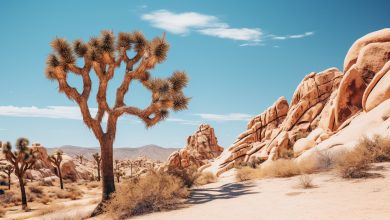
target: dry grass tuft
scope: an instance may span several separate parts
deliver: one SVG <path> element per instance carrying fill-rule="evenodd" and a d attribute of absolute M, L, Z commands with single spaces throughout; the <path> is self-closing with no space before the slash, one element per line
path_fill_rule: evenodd
<path fill-rule="evenodd" d="M 275 177 L 289 177 L 302 174 L 311 173 L 315 171 L 314 167 L 315 167 L 313 163 L 307 160 L 298 162 L 294 160 L 286 159 L 279 159 L 274 161 L 263 164 L 261 164 L 258 168 L 244 167 L 237 169 L 236 176 L 236 181 L 244 181 L 262 178 Z"/>
<path fill-rule="evenodd" d="M 257 169 L 247 166 L 243 166 L 245 167 L 237 168 L 235 176 L 236 180 L 242 182 L 242 181 L 246 181 L 255 179 L 260 178 L 260 169 L 257 168 Z"/>
<path fill-rule="evenodd" d="M 344 153 L 336 158 L 336 170 L 340 173 L 341 177 L 349 179 L 354 178 L 366 178 L 370 177 L 379 176 L 378 174 L 374 174 L 368 172 L 371 167 L 371 163 L 376 162 L 383 162 L 390 161 L 390 141 L 377 136 L 371 139 L 367 137 L 363 137 L 359 142 L 357 146 L 352 150 Z"/>
<path fill-rule="evenodd" d="M 189 196 L 188 190 L 184 185 L 181 179 L 175 176 L 164 173 L 150 172 L 145 176 L 137 178 L 133 178 L 130 182 L 125 182 L 121 183 L 113 196 L 113 198 L 105 207 L 106 211 L 114 218 L 119 219 L 156 211 L 176 209 L 183 204 L 183 200 Z"/>
<path fill-rule="evenodd" d="M 20 196 L 12 191 L 8 191 L 1 195 L 0 196 L 0 204 L 1 204 L 5 207 L 14 206 L 18 205 L 21 201 L 21 200 Z"/>
<path fill-rule="evenodd" d="M 299 186 L 305 189 L 312 188 L 315 186 L 313 184 L 312 181 L 313 180 L 311 176 L 307 175 L 301 175 L 298 180 L 299 180 Z"/>
<path fill-rule="evenodd" d="M 196 179 L 201 175 L 201 173 L 197 171 L 197 167 L 196 166 L 192 166 L 185 169 L 178 169 L 170 170 L 168 173 L 181 179 L 185 186 L 189 187 L 188 188 L 192 187 L 195 183 Z"/>
<path fill-rule="evenodd" d="M 30 192 L 36 194 L 36 195 L 40 195 L 40 197 L 43 193 L 43 189 L 40 187 L 34 186 L 30 186 L 29 188 Z"/>
<path fill-rule="evenodd" d="M 56 195 L 57 198 L 62 199 L 67 199 L 76 200 L 82 198 L 83 194 L 81 190 L 80 190 L 76 187 L 70 187 L 72 188 L 67 188 L 64 190 L 59 190 L 55 191 Z"/>
<path fill-rule="evenodd" d="M 211 183 L 215 183 L 217 180 L 217 178 L 213 173 L 209 172 L 202 172 L 195 181 L 195 185 L 203 185 Z"/>

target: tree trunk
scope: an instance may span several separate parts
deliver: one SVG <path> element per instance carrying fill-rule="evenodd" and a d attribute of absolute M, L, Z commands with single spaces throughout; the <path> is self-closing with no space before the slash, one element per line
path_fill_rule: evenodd
<path fill-rule="evenodd" d="M 117 181 L 119 184 L 120 180 L 120 177 L 118 175 L 117 177 Z"/>
<path fill-rule="evenodd" d="M 100 163 L 97 163 L 97 171 L 98 177 L 97 175 L 97 179 L 100 183 L 101 176 L 100 175 L 101 168 L 100 167 Z"/>
<path fill-rule="evenodd" d="M 103 189 L 102 200 L 105 201 L 109 200 L 111 195 L 115 190 L 113 166 L 113 138 L 110 138 L 110 135 L 104 135 L 102 144 L 101 145 L 101 158 L 102 174 L 103 184 L 102 182 Z"/>
<path fill-rule="evenodd" d="M 8 174 L 8 190 L 12 189 L 11 188 L 11 174 Z"/>
<path fill-rule="evenodd" d="M 24 183 L 23 179 L 24 178 L 20 176 L 20 177 L 18 176 L 19 183 L 21 192 L 22 205 L 22 209 L 25 210 L 27 207 L 27 200 L 26 196 Z"/>
<path fill-rule="evenodd" d="M 61 171 L 60 166 L 57 167 L 60 180 L 60 185 L 61 189 L 64 189 L 63 186 L 62 172 Z"/>

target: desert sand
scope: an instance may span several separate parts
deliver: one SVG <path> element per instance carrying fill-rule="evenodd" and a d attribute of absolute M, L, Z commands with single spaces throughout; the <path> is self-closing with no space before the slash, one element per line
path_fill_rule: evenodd
<path fill-rule="evenodd" d="M 371 179 L 348 180 L 342 179 L 332 171 L 310 175 L 313 180 L 314 188 L 304 189 L 299 186 L 299 176 L 288 178 L 274 178 L 242 183 L 234 182 L 232 171 L 216 183 L 206 185 L 193 190 L 193 194 L 189 201 L 189 207 L 177 210 L 150 214 L 134 218 L 138 220 L 169 220 L 194 219 L 198 220 L 221 219 L 227 220 L 242 219 L 252 220 L 271 219 L 350 219 L 390 219 L 390 205 L 389 201 L 390 195 L 390 163 L 383 163 L 374 165 L 380 170 L 374 172 L 381 173 L 383 177 Z"/>

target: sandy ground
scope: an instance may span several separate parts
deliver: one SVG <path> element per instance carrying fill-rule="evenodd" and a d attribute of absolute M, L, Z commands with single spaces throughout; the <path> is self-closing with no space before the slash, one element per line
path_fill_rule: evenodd
<path fill-rule="evenodd" d="M 354 180 L 347 180 L 339 178 L 333 171 L 309 175 L 314 183 L 314 188 L 304 189 L 299 185 L 299 177 L 266 179 L 243 183 L 235 183 L 233 172 L 230 172 L 218 182 L 194 189 L 186 208 L 166 212 L 152 213 L 147 215 L 134 217 L 133 219 L 142 220 L 196 220 L 208 220 L 221 219 L 225 220 L 242 219 L 248 220 L 277 219 L 317 219 L 322 220 L 333 219 L 357 219 L 371 220 L 390 219 L 390 163 L 374 164 L 378 168 L 371 172 L 382 174 L 384 177 Z M 34 211 L 28 213 L 17 211 L 7 213 L 7 219 L 45 219 L 49 220 L 58 219 L 78 219 L 83 216 L 88 216 L 96 206 L 96 202 L 100 196 L 98 192 L 89 192 L 81 200 L 57 202 L 62 206 L 57 211 L 41 216 L 34 216 Z M 37 212 L 44 205 L 38 204 L 31 204 L 31 208 Z M 96 219 L 111 219 L 107 216 L 101 216 Z"/>
<path fill-rule="evenodd" d="M 315 188 L 304 189 L 299 186 L 299 177 L 268 179 L 245 183 L 231 183 L 232 176 L 224 178 L 221 182 L 210 184 L 201 188 L 195 189 L 188 208 L 166 212 L 154 213 L 133 218 L 139 220 L 188 220 L 193 219 L 200 220 L 221 219 L 225 220 L 236 219 L 256 220 L 267 219 L 333 219 L 383 219 L 390 220 L 390 163 L 376 164 L 382 168 L 376 172 L 382 174 L 383 178 L 348 180 L 341 179 L 332 172 L 311 174 Z"/>

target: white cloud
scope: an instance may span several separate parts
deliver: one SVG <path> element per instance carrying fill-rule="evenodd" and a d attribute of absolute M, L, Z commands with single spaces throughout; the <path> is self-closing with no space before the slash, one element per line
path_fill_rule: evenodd
<path fill-rule="evenodd" d="M 198 114 L 193 114 L 202 118 L 202 119 L 214 121 L 247 121 L 251 119 L 252 117 L 251 115 L 240 113 L 221 114 L 214 114 L 204 113 L 200 113 Z"/>
<path fill-rule="evenodd" d="M 0 106 L 0 116 L 17 117 L 42 118 L 59 119 L 82 120 L 82 116 L 80 110 L 78 106 L 49 106 L 41 108 L 34 106 L 28 107 L 6 106 Z M 185 119 L 175 118 L 168 118 L 167 121 L 186 125 L 198 125 L 201 123 L 198 121 L 194 121 Z M 90 108 L 91 114 L 93 118 L 97 112 L 97 108 Z M 137 123 L 141 123 L 140 119 L 135 119 L 131 120 Z M 103 117 L 103 122 L 106 122 L 107 116 Z M 0 131 L 4 131 L 5 129 L 0 128 Z M 121 120 L 128 120 L 125 118 L 121 118 Z"/>
<path fill-rule="evenodd" d="M 260 29 L 256 28 L 255 29 L 243 28 L 209 28 L 205 29 L 199 30 L 199 32 L 206 35 L 229 39 L 244 41 L 248 41 L 259 42 L 261 38 L 262 33 Z"/>
<path fill-rule="evenodd" d="M 262 31 L 258 28 L 232 28 L 226 23 L 220 21 L 220 19 L 215 16 L 202 14 L 195 12 L 174 13 L 167 10 L 160 10 L 149 13 L 141 15 L 141 19 L 150 22 L 152 26 L 162 29 L 175 34 L 180 34 L 185 35 L 192 31 L 195 31 L 201 34 L 220 38 L 236 40 L 240 41 L 257 42 L 261 40 Z"/>
<path fill-rule="evenodd" d="M 64 119 L 81 120 L 82 118 L 80 111 L 78 107 L 66 106 L 50 106 L 43 108 L 39 108 L 34 106 L 28 107 L 6 106 L 0 106 L 0 116 L 26 117 L 50 118 L 60 119 Z M 90 108 L 91 114 L 96 114 L 97 110 L 96 108 Z"/>
<path fill-rule="evenodd" d="M 270 35 L 273 40 L 282 40 L 293 39 L 297 39 L 307 37 L 315 34 L 313 33 L 315 32 L 306 32 L 302 34 L 292 35 L 288 35 L 280 36 L 274 35 Z"/>
<path fill-rule="evenodd" d="M 306 32 L 302 34 L 280 36 L 271 34 L 264 36 L 260 28 L 231 28 L 228 23 L 221 22 L 219 18 L 215 16 L 203 14 L 195 12 L 190 12 L 176 13 L 163 9 L 141 15 L 141 19 L 150 22 L 153 27 L 159 28 L 175 34 L 187 35 L 192 31 L 209 36 L 245 42 L 239 45 L 242 46 L 261 46 L 265 44 L 259 43 L 265 40 L 283 40 L 303 38 L 314 34 L 314 32 Z"/>
<path fill-rule="evenodd" d="M 171 12 L 167 10 L 159 10 L 153 12 L 142 15 L 141 18 L 142 20 L 149 21 L 153 26 L 170 32 L 176 34 L 186 34 L 191 30 L 195 28 L 218 27 L 224 27 L 228 25 L 219 22 L 217 17 L 208 15 L 200 14 L 195 12 L 175 13 Z"/>
<path fill-rule="evenodd" d="M 190 120 L 178 118 L 167 118 L 166 121 L 168 122 L 172 122 L 181 124 L 186 125 L 195 125 L 197 126 L 201 124 L 201 122 L 199 121 Z"/>

